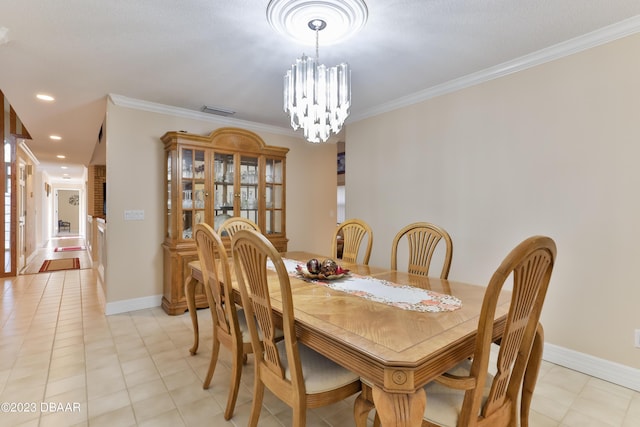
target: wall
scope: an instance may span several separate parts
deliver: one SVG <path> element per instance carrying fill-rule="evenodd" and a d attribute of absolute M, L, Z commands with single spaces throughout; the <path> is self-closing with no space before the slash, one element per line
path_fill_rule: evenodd
<path fill-rule="evenodd" d="M 347 217 L 360 217 L 370 223 L 376 235 L 371 265 L 389 265 L 390 244 L 397 229 L 412 221 L 431 221 L 446 228 L 454 240 L 454 253 L 450 279 L 486 284 L 495 268 L 514 246 L 529 235 L 544 234 L 556 239 L 558 256 L 543 315 L 547 343 L 640 369 L 640 349 L 633 348 L 633 331 L 640 326 L 640 288 L 635 267 L 640 255 L 640 200 L 637 195 L 640 184 L 640 121 L 637 116 L 640 109 L 640 35 L 634 35 L 590 50 L 433 99 L 351 124 L 346 142 L 349 155 L 347 174 Z"/>
<path fill-rule="evenodd" d="M 166 131 L 185 130 L 192 133 L 207 134 L 220 126 L 230 126 L 229 121 L 217 121 L 199 113 L 183 111 L 153 104 L 141 104 L 136 109 L 121 104 L 129 102 L 121 97 L 111 96 L 107 106 L 106 132 L 107 196 L 108 216 L 106 290 L 107 312 L 114 312 L 128 304 L 148 304 L 149 298 L 156 299 L 159 306 L 162 293 L 162 245 L 164 233 L 164 151 L 160 138 Z M 233 122 L 238 127 L 243 127 L 259 134 L 267 144 L 291 148 L 287 157 L 287 234 L 289 238 L 289 250 L 307 250 L 320 253 L 329 253 L 331 236 L 336 222 L 335 172 L 336 156 L 336 145 L 306 143 L 299 135 L 284 130 L 280 133 L 267 132 L 264 126 L 253 128 L 247 122 Z M 124 221 L 124 210 L 144 210 L 144 221 Z M 113 103 L 116 98 L 120 104 Z"/>

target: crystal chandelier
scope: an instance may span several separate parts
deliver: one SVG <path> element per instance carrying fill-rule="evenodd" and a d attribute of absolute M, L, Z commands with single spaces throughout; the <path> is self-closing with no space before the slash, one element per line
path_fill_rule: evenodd
<path fill-rule="evenodd" d="M 329 69 L 319 62 L 319 39 L 321 30 L 323 46 L 339 43 L 348 39 L 361 30 L 367 21 L 368 10 L 364 0 L 270 0 L 267 9 L 267 20 L 276 31 L 296 42 L 311 46 L 315 45 L 315 58 L 311 58 L 303 54 L 287 72 L 284 78 L 284 111 L 289 114 L 294 131 L 302 127 L 305 138 L 309 141 L 315 143 L 327 141 L 331 135 L 340 132 L 349 113 L 351 102 L 351 73 L 349 67 L 345 62 Z"/>
<path fill-rule="evenodd" d="M 315 31 L 316 41 L 316 58 L 310 58 L 303 54 L 284 75 L 284 111 L 290 115 L 291 125 L 294 130 L 302 128 L 305 139 L 313 143 L 326 142 L 332 134 L 337 134 L 341 130 L 345 120 L 348 116 L 351 103 L 351 72 L 347 63 L 342 63 L 334 67 L 328 68 L 319 63 L 319 32 L 326 27 L 326 22 L 320 19 L 313 19 L 308 24 L 309 28 Z"/>

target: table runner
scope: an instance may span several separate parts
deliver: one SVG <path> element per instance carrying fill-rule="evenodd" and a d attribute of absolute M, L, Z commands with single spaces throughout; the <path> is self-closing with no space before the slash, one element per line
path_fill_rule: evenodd
<path fill-rule="evenodd" d="M 462 306 L 461 300 L 456 297 L 406 285 L 402 285 L 368 276 L 364 276 L 353 274 L 348 275 L 341 279 L 329 281 L 325 280 L 305 278 L 297 273 L 297 265 L 304 266 L 301 262 L 295 260 L 282 258 L 289 276 L 297 277 L 309 282 L 328 287 L 332 289 L 358 296 L 370 300 L 408 310 L 424 312 L 433 312 L 454 311 Z M 273 264 L 269 261 L 267 267 L 273 270 Z"/>

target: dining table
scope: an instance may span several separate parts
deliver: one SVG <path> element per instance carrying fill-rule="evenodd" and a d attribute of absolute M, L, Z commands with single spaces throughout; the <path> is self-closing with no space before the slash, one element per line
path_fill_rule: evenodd
<path fill-rule="evenodd" d="M 280 254 L 289 273 L 294 308 L 295 326 L 298 341 L 357 374 L 367 383 L 368 399 L 372 401 L 383 426 L 420 427 L 427 401 L 423 386 L 473 354 L 480 313 L 486 286 L 417 275 L 382 267 L 337 261 L 348 273 L 334 281 L 304 277 L 306 262 L 314 258 L 322 261 L 327 257 L 303 251 L 293 251 Z M 511 299 L 509 290 L 504 290 L 499 298 L 494 323 L 494 341 L 502 336 Z M 277 275 L 273 270 L 270 295 L 276 316 L 281 314 L 281 301 Z M 185 288 L 202 282 L 200 262 L 190 262 L 191 274 L 186 280 Z M 194 292 L 185 292 L 197 340 L 198 329 Z M 240 304 L 239 288 L 234 284 L 234 300 Z"/>

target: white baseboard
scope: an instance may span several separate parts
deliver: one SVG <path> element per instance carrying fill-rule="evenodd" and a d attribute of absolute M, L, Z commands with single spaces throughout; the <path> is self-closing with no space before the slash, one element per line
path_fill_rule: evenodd
<path fill-rule="evenodd" d="M 551 344 L 545 342 L 543 356 L 544 360 L 612 383 L 640 392 L 640 369 L 637 369 L 565 348 Z"/>
<path fill-rule="evenodd" d="M 545 342 L 543 357 L 544 360 L 627 388 L 640 392 L 640 370 L 583 353 L 572 350 Z M 161 306 L 162 295 L 158 295 L 107 303 L 105 305 L 105 314 L 109 315 L 157 307 Z"/>
<path fill-rule="evenodd" d="M 145 309 L 157 307 L 161 306 L 162 299 L 162 295 L 158 295 L 152 296 L 138 298 L 106 303 L 105 306 L 105 315 L 110 315 Z"/>

